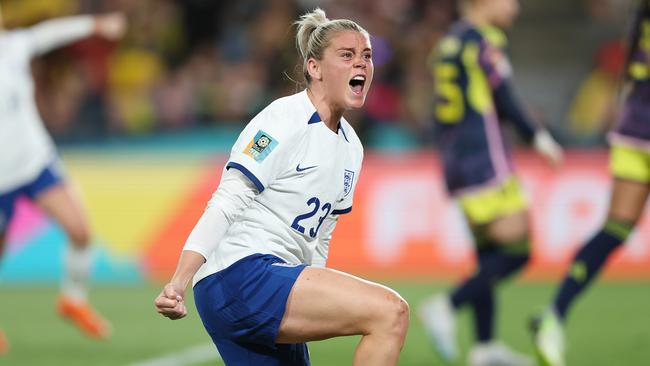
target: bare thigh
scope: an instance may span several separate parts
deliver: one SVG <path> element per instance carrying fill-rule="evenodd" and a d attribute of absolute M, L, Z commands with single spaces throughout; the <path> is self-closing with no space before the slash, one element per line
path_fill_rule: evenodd
<path fill-rule="evenodd" d="M 630 223 L 636 223 L 642 214 L 650 191 L 650 185 L 643 183 L 619 179 L 614 179 L 608 217 L 610 218 L 624 221 Z"/>
<path fill-rule="evenodd" d="M 505 216 L 499 218 L 487 224 L 486 231 L 487 236 L 496 243 L 500 245 L 507 245 L 518 241 L 527 237 L 529 229 L 528 220 L 528 214 L 526 210 L 523 210 L 518 212 Z"/>
<path fill-rule="evenodd" d="M 360 334 L 368 334 L 370 330 L 370 324 L 383 314 L 387 315 L 392 311 L 405 311 L 408 320 L 408 304 L 396 292 L 384 286 L 335 270 L 324 268 L 307 267 L 301 274 L 295 283 L 288 300 L 285 314 L 281 323 L 277 339 L 277 343 L 295 343 L 320 340 L 340 336 Z"/>
<path fill-rule="evenodd" d="M 90 240 L 89 225 L 85 211 L 79 196 L 70 185 L 66 183 L 62 183 L 47 190 L 38 195 L 35 200 L 37 204 L 44 212 L 61 226 L 73 244 L 80 247 L 87 246 Z"/>
<path fill-rule="evenodd" d="M 0 259 L 3 257 L 4 253 L 6 238 L 6 232 L 4 231 L 0 231 Z"/>

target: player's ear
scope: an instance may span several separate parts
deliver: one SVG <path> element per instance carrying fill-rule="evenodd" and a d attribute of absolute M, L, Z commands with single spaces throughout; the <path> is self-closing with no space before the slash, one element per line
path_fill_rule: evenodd
<path fill-rule="evenodd" d="M 307 62 L 307 70 L 312 80 L 321 80 L 322 78 L 322 74 L 320 62 L 313 58 L 310 58 Z"/>

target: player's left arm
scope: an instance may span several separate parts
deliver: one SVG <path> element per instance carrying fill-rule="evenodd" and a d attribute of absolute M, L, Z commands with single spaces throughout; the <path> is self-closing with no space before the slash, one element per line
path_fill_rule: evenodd
<path fill-rule="evenodd" d="M 514 90 L 512 79 L 512 68 L 509 59 L 501 48 L 484 41 L 480 46 L 479 57 L 479 64 L 486 76 L 490 86 L 495 107 L 499 117 L 507 120 L 513 123 L 519 132 L 526 141 L 531 142 L 536 131 L 541 128 L 530 116 L 520 101 Z"/>
<path fill-rule="evenodd" d="M 319 234 L 318 243 L 313 254 L 312 258 L 311 265 L 317 267 L 326 267 L 326 263 L 328 255 L 329 247 L 329 243 L 332 237 L 333 232 L 335 227 L 338 220 L 339 215 L 330 215 L 325 218 L 320 229 Z"/>
<path fill-rule="evenodd" d="M 90 36 L 96 35 L 111 40 L 118 40 L 123 36 L 126 30 L 126 17 L 121 13 L 116 12 L 102 15 L 85 15 L 66 17 L 48 20 L 31 27 L 28 31 L 31 37 L 31 55 L 40 55 L 57 48 L 61 47 Z"/>
<path fill-rule="evenodd" d="M 553 165 L 559 165 L 563 159 L 563 152 L 561 147 L 541 124 L 535 122 L 520 101 L 514 89 L 512 79 L 512 68 L 508 59 L 500 48 L 488 45 L 484 45 L 479 56 L 481 65 L 488 77 L 496 110 L 499 117 L 510 121 L 525 140 L 533 145 L 535 149 Z"/>
<path fill-rule="evenodd" d="M 530 143 L 533 139 L 536 132 L 542 128 L 532 120 L 527 112 L 519 100 L 509 79 L 501 81 L 500 85 L 493 89 L 493 98 L 499 117 L 511 121 L 523 138 Z"/>
<path fill-rule="evenodd" d="M 503 80 L 499 86 L 493 92 L 494 101 L 499 116 L 509 120 L 513 123 L 527 142 L 532 144 L 536 151 L 541 155 L 553 166 L 559 166 L 563 160 L 563 149 L 555 140 L 551 135 L 547 129 L 538 124 L 534 123 L 518 100 L 511 84 L 510 80 Z"/>

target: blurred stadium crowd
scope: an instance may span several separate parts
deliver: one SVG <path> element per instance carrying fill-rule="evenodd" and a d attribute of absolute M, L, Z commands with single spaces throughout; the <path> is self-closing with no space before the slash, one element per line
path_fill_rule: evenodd
<path fill-rule="evenodd" d="M 59 16 L 120 10 L 125 12 L 129 20 L 129 34 L 117 45 L 98 39 L 89 39 L 35 60 L 33 68 L 37 85 L 37 99 L 45 121 L 53 136 L 60 141 L 99 140 L 113 136 L 135 135 L 189 129 L 199 126 L 242 125 L 271 100 L 301 88 L 291 22 L 301 13 L 316 6 L 325 8 L 331 18 L 344 17 L 356 20 L 367 28 L 373 36 L 375 79 L 364 110 L 349 118 L 356 126 L 362 138 L 371 138 L 379 131 L 385 131 L 384 136 L 407 135 L 417 147 L 430 142 L 430 114 L 432 82 L 426 62 L 435 44 L 455 17 L 456 0 L 361 0 L 350 2 L 339 0 L 318 1 L 306 0 L 230 1 L 185 0 L 0 0 L 6 27 L 11 28 L 28 26 L 45 19 Z M 515 68 L 523 96 L 537 116 L 551 126 L 565 143 L 599 143 L 614 111 L 615 95 L 624 58 L 624 47 L 619 43 L 625 32 L 626 0 L 587 0 L 553 1 L 554 10 L 549 13 L 550 2 L 542 0 L 522 1 L 522 16 L 511 35 Z M 547 50 L 551 56 L 563 47 L 588 52 L 568 66 L 560 56 L 542 61 L 547 70 L 540 70 L 540 62 L 532 48 Z M 579 28 L 580 38 L 559 43 L 549 31 L 549 24 L 558 29 Z M 555 73 L 565 82 L 563 86 L 539 86 L 539 81 Z M 553 69 L 564 68 L 569 80 Z M 588 47 L 582 41 L 589 38 Z"/>

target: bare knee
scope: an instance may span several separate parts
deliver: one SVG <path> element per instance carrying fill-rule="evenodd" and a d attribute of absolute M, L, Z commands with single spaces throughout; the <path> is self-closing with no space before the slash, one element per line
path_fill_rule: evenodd
<path fill-rule="evenodd" d="M 380 309 L 378 309 L 378 315 L 375 329 L 381 334 L 395 339 L 400 342 L 400 347 L 404 340 L 409 327 L 410 311 L 408 303 L 398 294 L 391 291 L 387 291 L 386 296 Z"/>
<path fill-rule="evenodd" d="M 78 227 L 72 228 L 67 230 L 67 234 L 72 245 L 78 248 L 85 248 L 90 245 L 91 237 L 89 230 L 85 225 L 81 225 Z"/>
<path fill-rule="evenodd" d="M 396 325 L 395 330 L 397 335 L 401 341 L 401 344 L 403 344 L 405 338 L 409 327 L 410 321 L 410 308 L 408 303 L 400 296 L 398 296 L 399 298 L 395 311 L 396 315 Z"/>

